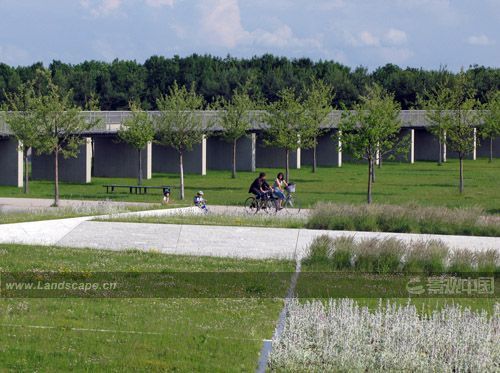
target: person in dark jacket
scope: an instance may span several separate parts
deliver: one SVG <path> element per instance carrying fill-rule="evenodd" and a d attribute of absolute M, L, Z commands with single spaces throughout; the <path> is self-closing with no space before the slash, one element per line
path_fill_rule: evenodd
<path fill-rule="evenodd" d="M 262 198 L 265 194 L 270 192 L 271 190 L 270 186 L 269 185 L 266 180 L 266 175 L 263 171 L 259 175 L 259 177 L 254 180 L 249 189 L 249 193 L 250 193 L 254 194 L 257 198 L 258 199 Z"/>

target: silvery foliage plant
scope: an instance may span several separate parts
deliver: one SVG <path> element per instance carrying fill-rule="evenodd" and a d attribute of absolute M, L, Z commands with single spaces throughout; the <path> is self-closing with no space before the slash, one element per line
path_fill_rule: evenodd
<path fill-rule="evenodd" d="M 489 315 L 485 312 L 476 312 L 457 306 L 448 306 L 431 314 L 419 313 L 414 305 L 399 306 L 394 304 L 380 305 L 374 311 L 360 306 L 352 299 L 332 300 L 326 302 L 314 301 L 303 303 L 293 300 L 289 302 L 285 329 L 279 338 L 273 341 L 269 367 L 272 371 L 354 371 L 481 372 L 500 371 L 500 303 L 495 305 L 493 313 Z"/>

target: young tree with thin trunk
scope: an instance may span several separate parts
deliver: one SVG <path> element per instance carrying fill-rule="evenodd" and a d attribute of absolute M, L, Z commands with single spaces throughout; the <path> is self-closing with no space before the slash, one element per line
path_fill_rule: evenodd
<path fill-rule="evenodd" d="M 450 109 L 444 114 L 448 123 L 446 131 L 446 143 L 450 150 L 457 153 L 459 160 L 459 192 L 463 194 L 464 188 L 464 160 L 468 155 L 472 153 L 477 143 L 476 129 L 480 122 L 480 112 L 476 110 L 479 106 L 478 102 L 475 98 L 475 91 L 470 80 L 463 70 L 456 77 L 451 89 L 450 98 Z"/>
<path fill-rule="evenodd" d="M 489 141 L 489 162 L 493 162 L 493 142 L 495 138 L 500 136 L 500 91 L 493 91 L 488 96 L 488 100 L 486 104 L 482 113 L 482 118 L 483 122 L 480 129 L 481 137 Z"/>
<path fill-rule="evenodd" d="M 305 90 L 305 98 L 303 103 L 304 107 L 304 114 L 307 133 L 301 139 L 301 148 L 312 148 L 313 158 L 312 172 L 317 172 L 317 147 L 318 139 L 326 130 L 326 122 L 332 110 L 331 104 L 334 97 L 333 87 L 322 80 L 317 79 L 313 79 L 310 84 Z"/>
<path fill-rule="evenodd" d="M 238 140 L 247 134 L 251 127 L 252 118 L 251 117 L 251 110 L 254 109 L 254 103 L 248 94 L 246 87 L 233 90 L 233 96 L 231 100 L 227 100 L 223 98 L 219 99 L 213 107 L 218 110 L 218 116 L 217 121 L 222 129 L 222 135 L 225 140 L 232 144 L 232 178 L 236 178 L 237 172 L 236 155 L 237 157 L 237 144 Z"/>
<path fill-rule="evenodd" d="M 57 207 L 59 203 L 59 159 L 61 155 L 65 158 L 76 157 L 79 152 L 79 148 L 84 142 L 83 133 L 93 127 L 96 123 L 86 121 L 81 114 L 81 108 L 76 106 L 72 103 L 72 91 L 65 92 L 53 83 L 50 74 L 46 71 L 39 70 L 36 74 L 41 74 L 45 76 L 47 82 L 46 93 L 41 93 L 36 96 L 34 102 L 34 115 L 36 119 L 38 131 L 38 138 L 35 148 L 38 152 L 53 155 L 54 159 L 54 201 L 53 206 Z"/>
<path fill-rule="evenodd" d="M 386 155 L 390 158 L 397 154 L 402 153 L 408 150 L 408 139 L 399 137 L 401 124 L 400 115 L 400 104 L 395 101 L 394 95 L 386 92 L 378 85 L 367 87 L 367 95 L 360 98 L 360 103 L 355 105 L 354 110 L 349 111 L 344 108 L 339 126 L 340 139 L 342 150 L 348 150 L 355 158 L 367 160 L 368 164 L 367 204 L 372 202 L 372 185 L 373 169 L 377 155 Z"/>
<path fill-rule="evenodd" d="M 9 112 L 5 116 L 5 120 L 13 134 L 19 143 L 19 150 L 23 153 L 24 175 L 23 191 L 25 194 L 29 193 L 29 159 L 28 154 L 36 144 L 39 136 L 38 131 L 38 123 L 34 115 L 34 107 L 35 93 L 32 82 L 30 82 L 20 86 L 17 92 L 13 93 L 7 93 L 6 96 L 7 103 L 6 108 Z"/>
<path fill-rule="evenodd" d="M 449 124 L 449 117 L 446 113 L 451 109 L 451 99 L 452 91 L 450 87 L 450 82 L 447 78 L 443 83 L 438 84 L 436 87 L 429 91 L 419 98 L 420 106 L 426 110 L 426 114 L 427 121 L 431 124 L 426 129 L 438 139 L 439 154 L 438 155 L 438 165 L 441 166 L 443 162 L 443 153 L 444 145 L 446 142 L 446 131 Z"/>
<path fill-rule="evenodd" d="M 298 149 L 302 137 L 307 138 L 307 126 L 305 125 L 304 108 L 302 104 L 296 96 L 292 89 L 286 88 L 279 92 L 279 100 L 269 106 L 265 115 L 265 120 L 268 126 L 264 143 L 269 146 L 274 146 L 285 150 L 285 157 L 286 181 L 289 182 L 290 169 L 289 158 L 290 152 Z"/>
<path fill-rule="evenodd" d="M 147 112 L 141 109 L 140 104 L 131 102 L 129 106 L 131 112 L 131 116 L 125 119 L 118 133 L 119 138 L 130 145 L 138 151 L 138 185 L 142 185 L 143 178 L 142 155 L 142 151 L 147 147 L 148 143 L 152 142 L 155 136 L 155 131 L 152 119 Z"/>
<path fill-rule="evenodd" d="M 184 174 L 183 157 L 186 151 L 192 150 L 194 145 L 201 143 L 209 128 L 204 128 L 202 117 L 200 112 L 203 108 L 204 100 L 202 96 L 197 94 L 193 84 L 188 91 L 185 86 L 179 87 L 175 81 L 167 95 L 163 95 L 157 99 L 157 103 L 159 114 L 155 118 L 156 127 L 158 132 L 158 141 L 161 145 L 173 147 L 177 152 L 179 157 L 180 185 L 180 198 L 182 201 L 185 197 L 184 186 Z"/>

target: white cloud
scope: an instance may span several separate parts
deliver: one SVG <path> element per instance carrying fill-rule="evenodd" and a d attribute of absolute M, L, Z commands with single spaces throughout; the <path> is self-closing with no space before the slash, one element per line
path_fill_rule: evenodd
<path fill-rule="evenodd" d="M 295 36 L 292 29 L 288 25 L 284 24 L 271 31 L 259 28 L 252 31 L 246 30 L 242 24 L 239 5 L 237 0 L 204 0 L 201 6 L 201 12 L 202 16 L 201 23 L 201 37 L 213 45 L 229 48 L 234 48 L 238 46 L 251 45 L 257 46 L 281 48 L 290 47 L 304 47 L 321 48 L 321 43 L 318 39 L 312 38 L 299 38 Z"/>
<path fill-rule="evenodd" d="M 85 9 L 90 12 L 93 17 L 107 16 L 115 13 L 121 9 L 124 2 L 123 0 L 80 0 L 80 5 Z M 176 0 L 143 0 L 147 6 L 158 8 L 165 6 L 173 6 Z"/>
<path fill-rule="evenodd" d="M 363 44 L 367 46 L 378 46 L 380 43 L 379 39 L 371 33 L 367 31 L 362 31 L 359 35 L 359 41 Z"/>
<path fill-rule="evenodd" d="M 483 34 L 479 35 L 473 35 L 469 36 L 466 40 L 470 45 L 481 46 L 487 46 L 495 44 L 495 41 Z"/>
<path fill-rule="evenodd" d="M 386 32 L 384 40 L 389 44 L 396 45 L 401 45 L 406 43 L 407 41 L 407 35 L 404 31 L 392 28 Z"/>
<path fill-rule="evenodd" d="M 202 33 L 212 44 L 219 45 L 230 48 L 234 47 L 243 39 L 247 38 L 249 34 L 243 27 L 241 23 L 240 11 L 237 0 L 206 0 L 201 4 L 202 16 Z"/>
<path fill-rule="evenodd" d="M 164 6 L 168 6 L 172 7 L 174 5 L 175 1 L 176 0 L 145 0 L 146 4 L 150 6 L 159 8 L 160 7 Z"/>
<path fill-rule="evenodd" d="M 0 62 L 12 65 L 22 63 L 30 63 L 29 53 L 25 50 L 13 45 L 0 45 Z"/>
<path fill-rule="evenodd" d="M 389 47 L 383 47 L 378 50 L 380 55 L 384 61 L 399 64 L 404 62 L 411 58 L 415 54 L 411 50 L 407 48 Z"/>
<path fill-rule="evenodd" d="M 96 17 L 109 15 L 120 8 L 122 4 L 122 0 L 80 0 L 81 6 L 89 11 L 92 16 Z"/>

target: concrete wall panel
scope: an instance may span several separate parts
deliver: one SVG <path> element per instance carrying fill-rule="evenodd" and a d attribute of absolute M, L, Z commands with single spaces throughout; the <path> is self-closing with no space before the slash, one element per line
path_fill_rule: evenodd
<path fill-rule="evenodd" d="M 11 137 L 0 137 L 0 185 L 5 185 L 21 187 L 23 186 L 23 161 L 22 152 L 19 151 L 18 146 L 18 141 Z"/>
<path fill-rule="evenodd" d="M 116 137 L 94 137 L 94 176 L 99 177 L 124 177 L 136 178 L 138 173 L 138 150 L 127 144 L 119 141 Z M 143 177 L 147 180 L 148 176 L 148 152 L 147 147 L 141 152 Z"/>
<path fill-rule="evenodd" d="M 256 143 L 256 168 L 280 168 L 284 169 L 286 165 L 286 155 L 284 150 L 276 147 L 265 146 L 263 141 L 261 138 L 257 138 Z M 290 168 L 296 168 L 297 164 L 297 157 L 295 151 L 291 151 L 289 156 Z"/>
<path fill-rule="evenodd" d="M 490 152 L 490 141 L 489 139 L 485 139 L 479 138 L 479 145 L 477 148 L 477 157 L 485 157 L 489 158 Z M 498 137 L 494 139 L 493 144 L 493 157 L 498 158 L 500 158 L 500 137 Z"/>
<path fill-rule="evenodd" d="M 215 170 L 232 170 L 232 144 L 219 137 L 211 137 L 207 139 L 207 168 Z M 254 170 L 255 166 L 254 154 L 252 144 L 252 136 L 245 136 L 247 137 L 240 138 L 237 143 L 236 166 L 238 171 L 250 171 Z"/>
<path fill-rule="evenodd" d="M 153 144 L 152 149 L 153 160 L 152 164 L 153 168 L 153 172 L 168 173 L 179 173 L 179 156 L 176 150 L 172 148 L 159 145 Z M 185 152 L 183 156 L 184 170 L 185 173 L 197 173 L 202 174 L 203 169 L 202 154 L 202 145 L 201 143 L 194 146 L 193 151 Z"/>
<path fill-rule="evenodd" d="M 81 183 L 91 183 L 91 141 L 89 137 L 80 147 L 79 152 L 76 158 L 69 158 L 65 159 L 61 154 L 58 160 L 59 168 L 59 180 L 64 182 Z M 45 154 L 37 154 L 36 151 L 32 155 L 31 161 L 32 167 L 32 180 L 54 180 L 54 156 Z"/>

